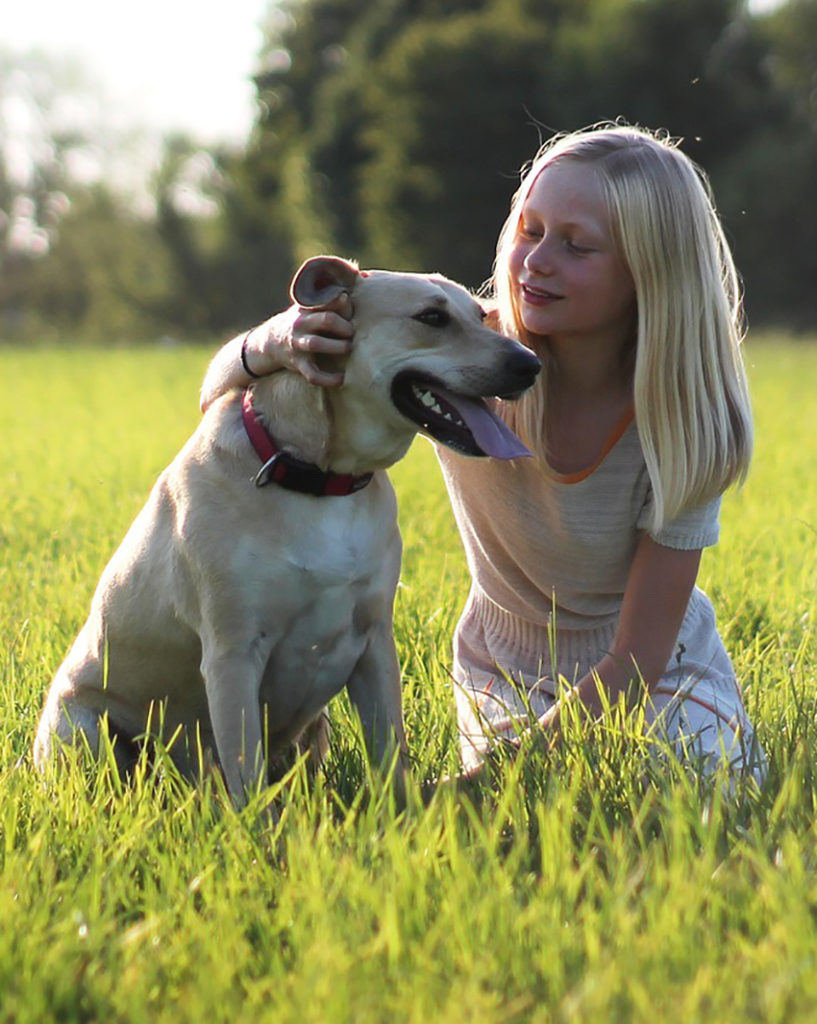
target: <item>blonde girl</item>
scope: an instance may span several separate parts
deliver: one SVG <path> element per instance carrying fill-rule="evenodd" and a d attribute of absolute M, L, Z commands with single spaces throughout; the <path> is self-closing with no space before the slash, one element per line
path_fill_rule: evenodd
<path fill-rule="evenodd" d="M 703 173 L 669 139 L 635 127 L 603 126 L 559 137 L 545 145 L 526 170 L 499 239 L 488 304 L 495 308 L 500 330 L 522 340 L 542 358 L 544 369 L 535 387 L 517 404 L 498 403 L 499 412 L 530 446 L 535 458 L 506 462 L 468 459 L 440 447 L 438 455 L 472 576 L 471 591 L 455 632 L 453 668 L 463 770 L 476 771 L 497 737 L 513 741 L 531 725 L 556 737 L 564 701 L 596 717 L 606 702 L 644 700 L 647 724 L 704 772 L 720 764 L 761 777 L 764 763 L 709 601 L 696 584 L 702 549 L 717 542 L 720 495 L 746 476 L 752 449 L 751 413 L 741 354 L 741 308 L 736 271 Z M 347 352 L 355 331 L 350 308 L 335 314 L 289 310 L 251 332 L 241 359 L 239 338 L 222 348 L 204 381 L 203 402 L 255 375 L 293 366 L 314 382 L 336 387 L 343 376 L 322 373 L 312 361 L 315 354 Z"/>

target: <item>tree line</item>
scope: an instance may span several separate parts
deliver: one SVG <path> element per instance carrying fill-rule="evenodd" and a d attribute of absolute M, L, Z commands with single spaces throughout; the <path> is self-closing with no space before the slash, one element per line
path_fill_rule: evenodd
<path fill-rule="evenodd" d="M 19 243 L 20 192 L 0 166 L 0 337 L 30 336 L 32 332 L 146 338 L 164 334 L 212 339 L 263 318 L 287 302 L 286 285 L 298 261 L 319 251 L 340 253 L 367 266 L 440 271 L 476 288 L 490 274 L 495 241 L 523 165 L 550 134 L 614 119 L 666 130 L 708 172 L 744 282 L 750 321 L 806 329 L 817 328 L 817 0 L 789 0 L 767 14 L 753 13 L 744 0 L 380 0 L 281 0 L 269 6 L 255 79 L 259 112 L 250 137 L 240 151 L 209 153 L 204 173 L 198 148 L 190 140 L 170 139 L 152 184 L 149 216 L 103 180 L 80 186 L 69 174 L 70 139 L 56 140 L 24 207 L 42 242 L 27 248 Z M 206 205 L 183 202 L 192 189 Z"/>

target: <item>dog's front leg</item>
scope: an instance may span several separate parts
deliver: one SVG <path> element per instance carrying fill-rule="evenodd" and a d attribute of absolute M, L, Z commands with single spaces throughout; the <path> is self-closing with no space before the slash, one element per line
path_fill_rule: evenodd
<path fill-rule="evenodd" d="M 205 646 L 202 668 L 212 727 L 219 759 L 231 797 L 236 807 L 241 808 L 246 802 L 248 793 L 252 792 L 265 777 L 265 760 L 259 699 L 259 692 L 261 672 L 256 659 L 246 653 L 235 651 L 207 651 Z"/>
<path fill-rule="evenodd" d="M 366 648 L 347 686 L 350 698 L 360 717 L 370 761 L 375 769 L 389 766 L 397 753 L 394 774 L 395 791 L 400 804 L 405 802 L 405 774 L 407 767 L 407 747 L 403 723 L 400 669 L 390 622 L 373 630 Z"/>

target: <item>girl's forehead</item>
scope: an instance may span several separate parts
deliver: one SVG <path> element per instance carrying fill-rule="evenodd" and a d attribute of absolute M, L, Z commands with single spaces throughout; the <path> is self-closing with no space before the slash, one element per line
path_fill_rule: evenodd
<path fill-rule="evenodd" d="M 524 211 L 546 213 L 550 217 L 558 215 L 560 219 L 573 219 L 597 221 L 601 224 L 608 224 L 607 203 L 601 178 L 596 168 L 589 164 L 563 159 L 546 165 L 538 172 L 529 189 L 523 205 Z"/>

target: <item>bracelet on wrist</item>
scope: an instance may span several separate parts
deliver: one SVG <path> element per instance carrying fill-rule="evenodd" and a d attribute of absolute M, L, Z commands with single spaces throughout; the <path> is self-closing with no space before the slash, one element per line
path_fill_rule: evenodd
<path fill-rule="evenodd" d="M 240 355 L 242 367 L 248 376 L 253 379 L 258 379 L 262 376 L 254 372 L 249 366 L 247 356 L 247 345 L 252 329 L 246 333 L 242 342 Z"/>

